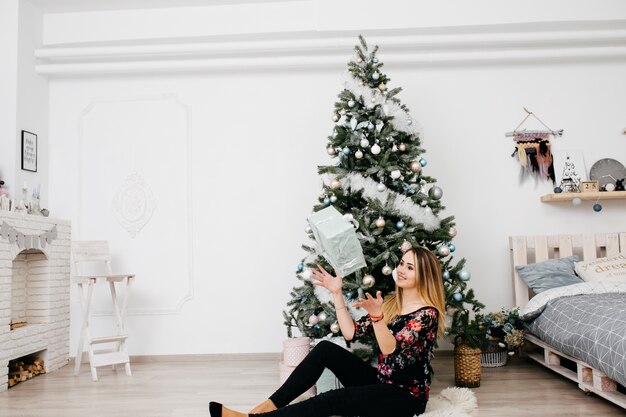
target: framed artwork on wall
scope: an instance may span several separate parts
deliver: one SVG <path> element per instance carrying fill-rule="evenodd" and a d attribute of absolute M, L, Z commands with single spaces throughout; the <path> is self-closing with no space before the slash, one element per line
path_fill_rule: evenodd
<path fill-rule="evenodd" d="M 37 172 L 37 135 L 33 133 L 26 131 L 22 130 L 21 135 L 21 169 L 26 171 Z"/>

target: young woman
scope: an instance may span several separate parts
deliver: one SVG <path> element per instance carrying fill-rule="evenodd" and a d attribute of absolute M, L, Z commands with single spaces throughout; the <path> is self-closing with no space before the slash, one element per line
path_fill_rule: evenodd
<path fill-rule="evenodd" d="M 406 250 L 396 271 L 396 293 L 383 299 L 379 291 L 375 298 L 368 294 L 353 305 L 366 310 L 368 314 L 356 322 L 351 319 L 342 294 L 342 277 L 329 274 L 321 265 L 312 274 L 315 284 L 324 287 L 332 293 L 339 325 L 342 333 L 347 341 L 353 341 L 369 334 L 374 334 L 381 352 L 377 369 L 372 367 L 341 347 L 328 341 L 321 341 L 295 369 L 283 385 L 267 400 L 246 414 L 236 412 L 214 402 L 210 402 L 211 417 L 241 417 L 257 415 L 265 417 L 326 417 L 336 415 L 370 417 L 412 417 L 423 413 L 428 399 L 432 370 L 430 363 L 437 334 L 443 335 L 443 315 L 445 302 L 440 263 L 432 252 L 424 248 L 417 247 Z M 316 383 L 325 368 L 330 369 L 345 388 L 329 391 L 293 405 L 288 404 Z"/>

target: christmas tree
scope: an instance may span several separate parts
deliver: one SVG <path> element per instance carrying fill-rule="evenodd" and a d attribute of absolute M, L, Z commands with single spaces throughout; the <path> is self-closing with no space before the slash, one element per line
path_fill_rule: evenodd
<path fill-rule="evenodd" d="M 450 333 L 462 334 L 468 326 L 468 305 L 475 313 L 482 307 L 467 284 L 471 274 L 464 268 L 464 259 L 454 263 L 451 254 L 456 248 L 451 242 L 456 233 L 452 217 L 441 218 L 440 214 L 444 209 L 441 203 L 443 190 L 435 184 L 436 180 L 426 174 L 427 164 L 421 144 L 421 128 L 398 98 L 401 88 L 388 89 L 390 79 L 381 70 L 383 65 L 376 56 L 378 46 L 370 51 L 361 36 L 360 45 L 356 45 L 354 58 L 349 62 L 344 88 L 339 94 L 332 117 L 335 124 L 332 134 L 328 138 L 327 152 L 335 164 L 317 167 L 319 174 L 326 178 L 323 192 L 313 210 L 317 211 L 332 205 L 354 224 L 368 266 L 343 278 L 343 293 L 353 318 L 357 319 L 366 313 L 350 306 L 367 291 L 374 295 L 380 290 L 384 296 L 396 290 L 392 272 L 401 257 L 399 248 L 406 239 L 411 245 L 427 247 L 437 255 L 441 265 L 449 314 L 454 315 Z M 314 286 L 309 278 L 309 270 L 319 264 L 331 272 L 331 267 L 316 251 L 316 243 L 302 245 L 308 254 L 297 267 L 297 277 L 303 285 L 293 289 L 284 315 L 289 337 L 292 337 L 292 328 L 297 327 L 303 335 L 313 338 L 341 336 L 330 294 L 323 288 Z M 376 342 L 372 339 L 354 352 L 365 359 L 373 357 L 377 352 Z M 314 240 L 310 227 L 306 227 L 309 238 Z"/>

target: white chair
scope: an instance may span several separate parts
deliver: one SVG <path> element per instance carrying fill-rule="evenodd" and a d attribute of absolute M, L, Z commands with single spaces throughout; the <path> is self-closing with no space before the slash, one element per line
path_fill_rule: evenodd
<path fill-rule="evenodd" d="M 131 376 L 131 371 L 129 355 L 124 344 L 128 336 L 125 331 L 124 323 L 127 304 L 132 284 L 135 276 L 130 274 L 118 275 L 112 274 L 108 241 L 72 241 L 72 253 L 76 274 L 72 280 L 78 286 L 80 303 L 82 312 L 82 322 L 76 357 L 74 375 L 79 374 L 84 349 L 86 343 L 93 382 L 98 380 L 96 367 L 120 364 L 125 364 L 126 375 Z M 109 284 L 115 314 L 117 322 L 117 333 L 111 336 L 99 337 L 92 337 L 90 327 L 91 310 L 94 287 L 97 282 L 104 282 Z M 122 299 L 118 301 L 115 283 L 125 283 L 126 287 Z M 101 344 L 114 344 L 113 349 L 94 351 L 94 345 Z M 82 272 L 89 266 L 98 268 L 105 273 L 96 272 L 91 274 Z"/>

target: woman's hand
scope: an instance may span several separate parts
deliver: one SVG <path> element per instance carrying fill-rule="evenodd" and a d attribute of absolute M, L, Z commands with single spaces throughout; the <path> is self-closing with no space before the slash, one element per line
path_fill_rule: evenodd
<path fill-rule="evenodd" d="M 336 276 L 334 276 L 327 272 L 321 265 L 317 264 L 318 269 L 312 269 L 312 278 L 317 281 L 313 285 L 324 287 L 332 293 L 337 294 L 341 293 L 343 285 L 342 278 L 335 270 Z"/>
<path fill-rule="evenodd" d="M 366 299 L 359 298 L 357 302 L 352 305 L 355 307 L 362 308 L 366 310 L 370 316 L 380 316 L 382 313 L 383 299 L 380 290 L 376 294 L 376 298 L 372 297 L 369 293 L 366 293 Z"/>

